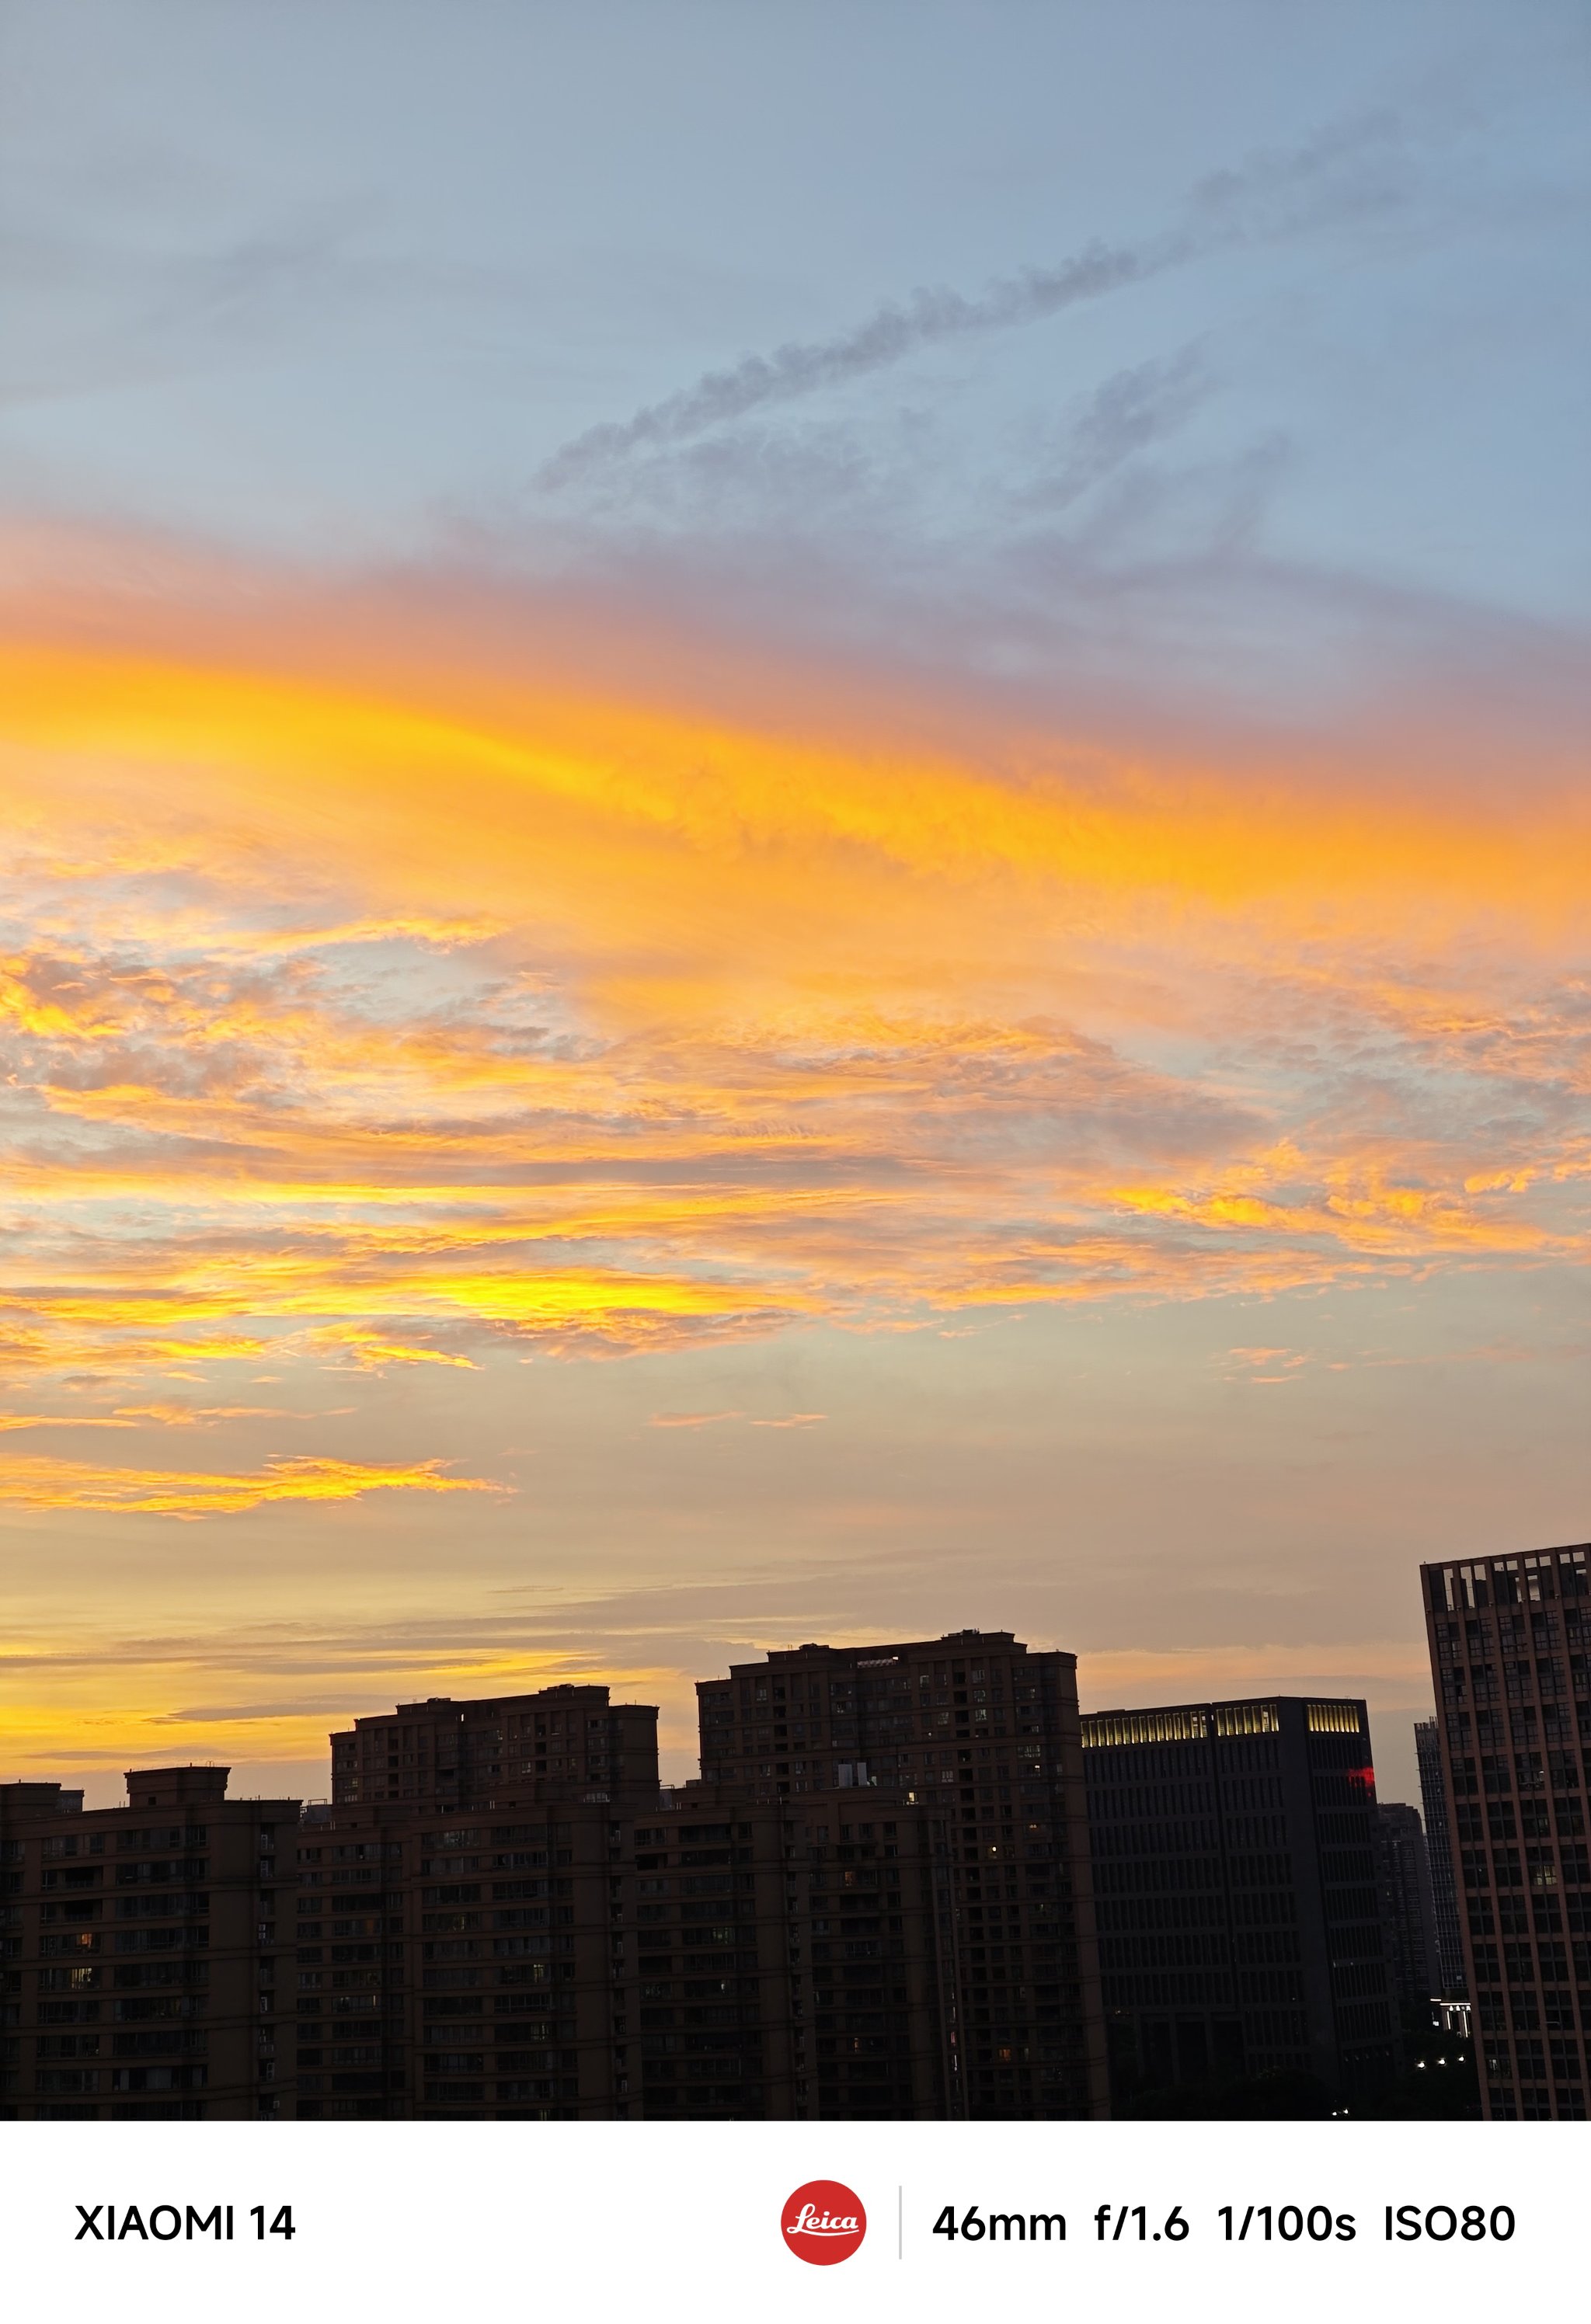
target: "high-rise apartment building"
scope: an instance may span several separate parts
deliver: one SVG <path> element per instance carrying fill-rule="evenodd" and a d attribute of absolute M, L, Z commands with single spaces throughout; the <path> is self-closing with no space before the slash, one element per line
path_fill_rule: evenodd
<path fill-rule="evenodd" d="M 51 1784 L 0 1784 L 0 2115 L 208 2117 L 1054 2118 L 1105 2112 L 1106 2015 L 1120 2092 L 1305 2069 L 1355 2103 L 1397 2070 L 1392 1956 L 1378 1881 L 1374 1778 L 1364 1703 L 1280 1698 L 1078 1716 L 1074 1660 L 993 1632 L 890 1645 L 787 1649 L 700 1685 L 703 1778 L 675 1789 L 657 1784 L 655 1707 L 612 1704 L 602 1686 L 404 1706 L 335 1735 L 332 1802 L 228 1800 L 224 1768 L 133 1771 L 125 1806 L 97 1811 Z M 1591 1605 L 1586 1549 L 1425 1568 L 1449 1852 L 1463 1875 L 1465 1961 L 1491 2115 L 1583 2116 L 1591 1982 L 1586 1759 L 1591 1748 Z"/>
<path fill-rule="evenodd" d="M 292 2111 L 292 2061 L 278 2050 L 282 2000 L 291 1996 L 291 1901 L 300 1810 L 296 1800 L 227 1800 L 225 1767 L 192 1767 L 128 1773 L 125 1807 L 84 1812 L 81 1794 L 51 1784 L 0 1785 L 0 2118 L 259 2118 Z"/>
<path fill-rule="evenodd" d="M 405 1706 L 332 1738 L 344 1764 L 330 1803 L 227 1801 L 225 1770 L 170 1770 L 129 1777 L 130 1808 L 88 1814 L 55 1786 L 8 1786 L 0 1817 L 5 1866 L 6 2108 L 32 2118 L 60 2109 L 96 2116 L 153 2109 L 208 2118 L 280 2113 L 311 2118 L 893 2118 L 1081 2114 L 1104 2107 L 1096 2015 L 1091 2082 L 1079 1903 L 1076 1711 L 1070 1657 L 1030 1656 L 1007 1636 L 970 1633 L 902 1655 L 911 1679 L 924 1662 L 926 1757 L 950 1775 L 931 1794 L 912 1781 L 902 1738 L 893 1782 L 868 1767 L 900 1720 L 891 1688 L 875 1702 L 872 1674 L 898 1668 L 902 1649 L 861 1656 L 809 1649 L 800 1676 L 823 1700 L 798 1720 L 846 1756 L 801 1771 L 801 1791 L 739 1769 L 673 1789 L 656 1783 L 654 1708 L 609 1705 L 605 1688 L 559 1688 L 494 1702 Z"/>
<path fill-rule="evenodd" d="M 500 1802 L 460 1812 L 402 1803 L 337 1805 L 310 1813 L 299 1835 L 292 2002 L 297 2109 L 300 2117 L 577 2118 L 627 2115 L 626 1975 L 621 1894 L 624 1828 L 606 1795 L 542 1797 L 533 1779 L 506 1788 Z"/>
<path fill-rule="evenodd" d="M 1439 1991 L 1445 1998 L 1457 2001 L 1467 1997 L 1467 1991 L 1438 1721 L 1434 1719 L 1415 1722 L 1414 1729 L 1440 1977 Z"/>
<path fill-rule="evenodd" d="M 643 2112 L 652 2120 L 711 2111 L 855 2120 L 941 2117 L 954 2082 L 953 2045 L 935 1933 L 936 1869 L 929 1821 L 905 1794 L 864 1784 L 805 1804 L 754 1798 L 741 1783 L 687 1785 L 649 1831 L 637 1833 L 634 1885 Z M 694 1877 L 696 1866 L 746 1867 Z M 732 2073 L 744 2080 L 713 2089 L 712 2083 Z"/>
<path fill-rule="evenodd" d="M 1009 1633 L 967 1630 L 931 1639 L 837 1648 L 811 1643 L 740 1665 L 698 1687 L 703 1786 L 741 1787 L 758 1803 L 784 1806 L 792 1832 L 789 1982 L 791 2020 L 804 2025 L 809 2090 L 821 2100 L 828 2071 L 836 2107 L 856 2103 L 883 2056 L 916 2051 L 895 1990 L 915 1990 L 888 1972 L 888 1958 L 911 1930 L 906 1900 L 827 1856 L 838 1823 L 894 1821 L 901 1856 L 927 1870 L 929 1923 L 922 1936 L 940 2011 L 941 2110 L 953 2117 L 1077 2117 L 1105 2112 L 1107 2097 L 1095 1948 L 1074 1655 L 1031 1652 Z"/>
<path fill-rule="evenodd" d="M 739 2119 L 931 2117 L 943 2112 L 946 2074 L 924 1821 L 870 1787 L 799 1816 L 735 1786 L 691 1784 L 627 1801 L 532 1784 L 456 1815 L 387 1804 L 315 1811 L 301 1832 L 291 2008 L 298 2115 L 314 2117 Z M 792 1893 L 817 1887 L 825 1912 L 796 1927 Z M 811 1983 L 792 1996 L 791 1971 Z"/>
<path fill-rule="evenodd" d="M 1272 2073 L 1308 2073 L 1349 2102 L 1371 2097 L 1397 2075 L 1401 2054 L 1377 1879 L 1374 1778 L 1367 1715 L 1363 1702 L 1271 1699 L 1090 1713 L 1081 1723 L 1101 1973 L 1114 2088 L 1121 2103 L 1179 2084 L 1199 2087 Z"/>
<path fill-rule="evenodd" d="M 1374 1832 L 1392 1988 L 1401 2012 L 1422 2026 L 1429 2022 L 1429 2002 L 1438 1996 L 1440 1973 L 1427 1846 L 1419 1812 L 1403 1803 L 1380 1803 L 1376 1812 Z"/>
<path fill-rule="evenodd" d="M 460 1702 L 435 1697 L 356 1720 L 352 1729 L 332 1734 L 332 1800 L 338 1805 L 404 1802 L 454 1806 L 543 1778 L 556 1787 L 580 1785 L 610 1791 L 654 1790 L 658 1780 L 656 1706 L 612 1704 L 606 1685 L 562 1683 L 530 1693 Z"/>
<path fill-rule="evenodd" d="M 1586 2038 L 1591 2035 L 1591 1846 L 1587 1833 L 1587 1776 L 1591 1748 L 1591 1552 L 1579 1545 L 1524 1554 L 1425 1565 L 1422 1573 L 1452 1848 L 1462 1884 L 1465 1969 L 1475 2012 L 1484 2107 L 1489 2118 L 1584 2119 L 1586 2114 Z"/>

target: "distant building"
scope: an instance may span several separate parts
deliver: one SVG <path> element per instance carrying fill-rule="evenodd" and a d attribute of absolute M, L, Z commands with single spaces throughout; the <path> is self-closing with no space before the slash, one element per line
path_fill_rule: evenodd
<path fill-rule="evenodd" d="M 1586 2119 L 1587 2111 L 1586 2035 L 1591 2034 L 1591 1839 L 1587 1833 L 1587 1766 L 1591 1740 L 1591 1551 L 1577 1545 L 1517 1555 L 1423 1566 L 1422 1574 L 1451 1842 L 1463 1889 L 1462 1936 L 1485 2115 L 1492 2119 Z"/>
<path fill-rule="evenodd" d="M 332 1734 L 332 1801 L 338 1805 L 430 1802 L 441 1806 L 486 1798 L 495 1792 L 545 1778 L 555 1787 L 580 1785 L 611 1791 L 655 1791 L 658 1780 L 656 1706 L 612 1705 L 606 1685 L 561 1683 L 529 1693 L 464 1702 L 435 1697 L 356 1720 L 351 1729 Z"/>
<path fill-rule="evenodd" d="M 942 2072 L 938 2106 L 950 2118 L 1077 2118 L 1105 2112 L 1107 2089 L 1095 1946 L 1074 1655 L 1030 1650 L 1009 1633 L 965 1630 L 937 1638 L 841 1648 L 810 1643 L 739 1665 L 698 1687 L 703 1784 L 784 1805 L 794 1838 L 788 1999 L 797 2030 L 798 2104 L 823 2116 L 876 2110 L 867 2097 L 898 2082 L 914 2036 L 898 2014 L 904 1987 L 888 1962 L 917 1942 L 905 1898 L 881 1894 L 878 1877 L 842 1867 L 816 1835 L 857 1819 L 890 1818 L 928 1879 L 921 1946 L 933 1979 Z"/>
<path fill-rule="evenodd" d="M 80 1793 L 42 1783 L 0 1784 L 0 2118 L 1081 2118 L 1108 2110 L 1106 2061 L 1119 2094 L 1307 2070 L 1355 2106 L 1397 2073 L 1396 1994 L 1413 1991 L 1420 1942 L 1389 1941 L 1419 1820 L 1392 1807 L 1378 1821 L 1364 1704 L 1280 1698 L 1078 1716 L 1074 1658 L 976 1629 L 891 1646 L 790 1648 L 700 1685 L 702 1780 L 672 1789 L 657 1782 L 655 1706 L 613 1703 L 601 1685 L 404 1705 L 334 1735 L 331 1802 L 228 1800 L 225 1768 L 132 1770 L 125 1806 L 85 1812 Z M 1448 1857 L 1463 1886 L 1463 1969 L 1491 2117 L 1584 2118 L 1591 2011 L 1591 1880 L 1586 1775 L 1591 1747 L 1591 1591 L 1586 1547 L 1423 1569 L 1440 1725 L 1426 1801 L 1445 1791 Z"/>
<path fill-rule="evenodd" d="M 1460 1926 L 1460 1920 L 1438 1723 L 1435 1718 L 1415 1722 L 1414 1728 L 1439 1970 L 1439 1983 L 1436 1990 L 1448 1998 L 1458 1999 L 1467 1993 Z"/>
<path fill-rule="evenodd" d="M 1087 1883 L 1073 1657 L 1029 1654 L 1008 1633 L 960 1632 L 934 1643 L 777 1655 L 701 1689 L 708 1780 L 671 1788 L 657 1783 L 655 1706 L 611 1705 L 605 1687 L 558 1687 L 491 1701 L 405 1705 L 336 1734 L 331 1803 L 227 1801 L 225 1769 L 131 1775 L 128 1808 L 88 1812 L 55 1785 L 0 1786 L 5 2032 L 0 2116 L 594 2119 L 1062 2117 L 1104 2113 L 1106 2098 Z"/>
<path fill-rule="evenodd" d="M 1440 1974 L 1426 1840 L 1418 1810 L 1401 1803 L 1382 1803 L 1376 1810 L 1375 1839 L 1392 1989 L 1401 2011 L 1420 2026 L 1429 2021 L 1430 2001 L 1438 1995 Z"/>
<path fill-rule="evenodd" d="M 1350 2103 L 1370 2098 L 1398 2074 L 1401 2054 L 1378 1884 L 1374 1775 L 1364 1703 L 1281 1698 L 1091 1713 L 1081 1720 L 1099 1951 L 1113 2089 L 1120 2102 L 1180 2084 L 1204 2087 L 1270 2073 L 1309 2073 Z"/>
<path fill-rule="evenodd" d="M 275 2117 L 291 2089 L 291 1914 L 300 1805 L 293 1800 L 227 1800 L 227 1769 L 206 1766 L 129 1772 L 125 1807 L 84 1812 L 81 1794 L 50 1784 L 0 1785 L 0 1974 L 5 2030 L 0 2038 L 0 2118 L 124 2120 Z M 285 2010 L 284 2056 L 277 2051 Z"/>
<path fill-rule="evenodd" d="M 691 1786 L 629 1803 L 531 1784 L 448 1815 L 406 1806 L 339 1807 L 302 1832 L 295 1950 L 297 2113 L 301 2119 L 399 2115 L 423 2119 L 627 2119 L 652 2114 L 751 2119 L 791 2113 L 791 2040 L 783 2014 L 765 2005 L 782 1990 L 784 1849 L 777 1816 L 726 1812 Z M 378 1926 L 403 1930 L 403 1943 L 375 1942 Z M 659 2055 L 643 2075 L 643 2031 Z M 350 1887 L 361 1878 L 381 1885 L 380 1897 Z M 363 1904 L 372 1918 L 349 1920 L 350 1908 Z"/>

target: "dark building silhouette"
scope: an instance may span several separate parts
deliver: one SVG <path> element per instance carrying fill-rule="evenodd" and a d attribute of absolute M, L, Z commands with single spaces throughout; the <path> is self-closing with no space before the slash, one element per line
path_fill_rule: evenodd
<path fill-rule="evenodd" d="M 132 1771 L 125 1807 L 85 1812 L 81 1794 L 39 1783 L 0 1784 L 0 2117 L 1063 2118 L 1106 2110 L 1105 2034 L 1121 2096 L 1302 2070 L 1357 2104 L 1397 2071 L 1391 1904 L 1410 1831 L 1377 1820 L 1364 1704 L 1286 1698 L 1078 1716 L 1073 1657 L 1029 1652 L 1007 1632 L 861 1648 L 798 1647 L 701 1685 L 702 1780 L 673 1789 L 657 1783 L 655 1707 L 612 1704 L 601 1686 L 403 1706 L 335 1736 L 332 1802 L 228 1800 L 223 1768 Z M 1421 1736 L 1423 1797 L 1445 1796 L 1447 1854 L 1463 1895 L 1462 1956 L 1489 2116 L 1583 2119 L 1591 2011 L 1591 1881 L 1586 1782 L 1591 1743 L 1591 1591 L 1584 1546 L 1422 1569 L 1438 1711 L 1436 1765 Z"/>
<path fill-rule="evenodd" d="M 785 1808 L 794 1837 L 789 1994 L 804 2103 L 819 2114 L 858 2112 L 891 2056 L 911 2052 L 919 2035 L 898 2016 L 891 1955 L 920 1946 L 939 2012 L 937 2107 L 953 2118 L 1078 2117 L 1105 2112 L 1107 2092 L 1094 1937 L 1074 1655 L 1031 1652 L 1010 1633 L 966 1630 L 938 1638 L 842 1649 L 811 1643 L 740 1665 L 698 1687 L 704 1785 Z M 809 1834 L 880 1813 L 893 1817 L 921 1870 L 921 1932 L 859 1871 L 846 1873 Z"/>
<path fill-rule="evenodd" d="M 1452 2001 L 1468 1998 L 1438 1721 L 1434 1719 L 1416 1722 L 1414 1728 L 1440 1977 L 1439 1992 Z"/>
<path fill-rule="evenodd" d="M 1378 1881 L 1374 1791 L 1367 1716 L 1363 1702 L 1275 1699 L 1090 1713 L 1081 1722 L 1102 1984 L 1115 2097 L 1127 2106 L 1180 2085 L 1198 2088 L 1269 2074 L 1309 2075 L 1349 2103 L 1372 2098 L 1397 2076 L 1401 2056 Z"/>
<path fill-rule="evenodd" d="M 301 2118 L 393 2114 L 432 2119 L 632 2118 L 647 2113 L 750 2119 L 792 2112 L 789 2024 L 768 2000 L 782 1989 L 784 1863 L 779 1819 L 743 1808 L 738 1816 L 689 1787 L 625 1805 L 606 1796 L 520 1785 L 448 1815 L 401 1806 L 338 1807 L 302 1831 L 295 1951 L 297 2111 Z M 351 2006 L 382 2013 L 384 2048 L 350 2046 L 349 1984 L 371 1997 Z M 375 1943 L 375 1920 L 362 1927 L 345 1917 L 353 1903 L 381 1905 L 381 1928 L 402 1928 L 403 1943 Z M 345 1893 L 362 1858 L 384 1891 L 380 1900 Z"/>
<path fill-rule="evenodd" d="M 435 1697 L 356 1720 L 352 1729 L 331 1735 L 333 1803 L 338 1805 L 409 1801 L 456 1804 L 517 1783 L 545 1778 L 556 1787 L 582 1784 L 611 1791 L 656 1791 L 658 1777 L 656 1706 L 612 1705 L 606 1685 L 559 1684 L 531 1693 L 460 1702 Z"/>
<path fill-rule="evenodd" d="M 126 1806 L 85 1812 L 81 1794 L 53 1784 L 0 1785 L 0 2117 L 146 2119 L 275 2117 L 291 2090 L 291 1906 L 301 1808 L 295 1800 L 227 1800 L 225 1767 L 190 1767 L 128 1773 Z M 284 2004 L 289 2013 L 284 2056 L 277 2049 Z"/>
<path fill-rule="evenodd" d="M 1463 1894 L 1462 1937 L 1486 2116 L 1502 2119 L 1583 2119 L 1586 2116 L 1586 2034 L 1591 2032 L 1591 1855 L 1587 1834 L 1586 1759 L 1591 1751 L 1591 1580 L 1586 1545 L 1422 1567 L 1449 1831 Z"/>
<path fill-rule="evenodd" d="M 649 2119 L 760 2113 L 789 2118 L 892 2119 L 943 2117 L 955 2087 L 953 2051 L 936 1942 L 936 1871 L 930 1825 L 911 1800 L 897 1793 L 861 1786 L 805 1806 L 749 1799 L 741 1786 L 686 1785 L 636 1851 L 641 2109 Z M 692 1891 L 730 1887 L 730 1875 L 693 1877 L 697 1865 L 733 1863 L 734 1900 L 697 1901 Z M 714 1980 L 725 1960 L 704 1947 L 735 1941 L 734 1978 Z"/>
<path fill-rule="evenodd" d="M 1440 1973 L 1426 1840 L 1418 1811 L 1402 1803 L 1381 1803 L 1376 1810 L 1375 1840 L 1392 1993 L 1404 2019 L 1420 2026 L 1429 2024 L 1429 2002 L 1438 1996 Z"/>
<path fill-rule="evenodd" d="M 408 1704 L 336 1735 L 331 1803 L 227 1801 L 225 1770 L 178 1769 L 130 1776 L 128 1808 L 90 1812 L 55 1785 L 0 1786 L 5 2116 L 497 2119 L 870 2119 L 1071 2116 L 1104 2112 L 1106 2098 L 1092 1946 L 1072 1657 L 1029 1655 L 1009 1634 L 963 1633 L 929 1645 L 776 1655 L 701 1689 L 712 1779 L 671 1788 L 657 1784 L 654 1707 L 610 1705 L 604 1687 L 562 1687 L 483 1702 Z M 750 1765 L 722 1748 L 726 1704 Z M 779 1772 L 799 1730 L 800 1775 Z"/>

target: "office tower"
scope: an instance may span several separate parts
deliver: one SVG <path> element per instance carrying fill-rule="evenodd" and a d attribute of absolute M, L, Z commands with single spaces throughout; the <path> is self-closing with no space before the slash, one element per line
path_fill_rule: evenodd
<path fill-rule="evenodd" d="M 85 1812 L 80 1794 L 42 1784 L 0 1785 L 0 1970 L 5 2030 L 0 2041 L 0 2117 L 14 2119 L 254 2119 L 291 2111 L 292 2073 L 277 2049 L 278 2006 L 291 1957 L 291 1926 L 278 1918 L 291 1882 L 301 1806 L 292 1800 L 227 1800 L 225 1767 L 190 1767 L 128 1773 L 125 1807 Z"/>
<path fill-rule="evenodd" d="M 561 1684 L 524 1694 L 458 1702 L 446 1697 L 398 1706 L 394 1711 L 356 1720 L 350 1729 L 332 1734 L 332 1799 L 338 1805 L 409 1801 L 450 1806 L 486 1797 L 506 1786 L 546 1777 L 556 1785 L 578 1784 L 604 1790 L 655 1790 L 657 1783 L 657 1707 L 611 1704 L 606 1686 Z"/>
<path fill-rule="evenodd" d="M 1584 1545 L 1527 1554 L 1421 1567 L 1448 1805 L 1450 1840 L 1463 1887 L 1462 1942 L 1482 2078 L 1483 2107 L 1490 2119 L 1585 2119 L 1586 2112 L 1586 2037 L 1591 2034 L 1591 1855 L 1587 1851 L 1586 1778 L 1591 1750 L 1591 1577 Z"/>
<path fill-rule="evenodd" d="M 1200 2087 L 1271 2073 L 1309 2073 L 1350 2105 L 1372 2098 L 1398 2073 L 1401 2055 L 1376 1879 L 1374 1777 L 1367 1718 L 1363 1702 L 1272 1699 L 1094 1713 L 1083 1718 L 1081 1735 L 1094 1870 L 1095 1907 L 1114 2090 L 1124 2104 L 1179 2084 Z"/>
<path fill-rule="evenodd" d="M 1439 1992 L 1447 1998 L 1457 2000 L 1467 1995 L 1438 1723 L 1435 1719 L 1415 1722 L 1414 1727 L 1440 1976 Z"/>
<path fill-rule="evenodd" d="M 1376 1810 L 1374 1832 L 1392 1992 L 1401 2013 L 1420 2028 L 1429 2025 L 1429 2003 L 1438 1993 L 1440 1973 L 1426 1840 L 1418 1811 L 1402 1803 L 1382 1803 Z"/>
<path fill-rule="evenodd" d="M 802 2027 L 808 2102 L 819 2114 L 845 2115 L 861 2100 L 860 2070 L 911 2045 L 887 1956 L 911 1927 L 904 1881 L 899 1904 L 879 1882 L 825 1854 L 840 1823 L 893 1821 L 930 1875 L 934 1978 L 941 2024 L 942 2111 L 953 2118 L 1075 2117 L 1104 2113 L 1107 2103 L 1079 1748 L 1074 1655 L 1030 1652 L 1009 1633 L 965 1630 L 934 1639 L 839 1648 L 812 1643 L 768 1655 L 698 1686 L 703 1784 L 786 1809 L 792 1834 L 788 2009 Z M 882 1918 L 883 1955 L 870 1926 Z"/>

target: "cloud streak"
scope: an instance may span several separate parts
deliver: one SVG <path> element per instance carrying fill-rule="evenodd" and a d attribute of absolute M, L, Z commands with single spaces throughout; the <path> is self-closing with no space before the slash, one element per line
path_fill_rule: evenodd
<path fill-rule="evenodd" d="M 1332 125 L 1290 153 L 1257 155 L 1243 167 L 1208 177 L 1193 189 L 1176 225 L 1130 244 L 1094 241 L 1057 264 L 1026 268 L 976 294 L 925 286 L 828 339 L 795 342 L 704 374 L 689 386 L 638 411 L 627 421 L 597 425 L 563 445 L 539 472 L 541 488 L 554 492 L 634 453 L 675 446 L 765 409 L 846 386 L 931 347 L 1038 323 L 1247 243 L 1268 243 L 1391 210 L 1401 194 L 1397 124 L 1381 114 Z"/>
<path fill-rule="evenodd" d="M 1137 755 L 985 715 L 928 747 L 813 696 L 809 728 L 613 691 L 606 698 L 426 660 L 421 632 L 402 675 L 303 669 L 269 623 L 226 657 L 34 641 L 5 657 L 11 877 L 0 882 L 0 1134 L 7 1162 L 0 1280 L 0 1376 L 39 1398 L 38 1427 L 71 1424 L 60 1382 L 96 1426 L 186 1425 L 164 1382 L 266 1361 L 300 1379 L 452 1378 L 462 1390 L 504 1349 L 610 1357 L 706 1349 L 820 1323 L 898 1330 L 977 1312 L 1422 1279 L 1447 1268 L 1580 1265 L 1591 1151 L 1591 1015 L 1577 931 L 1591 835 L 1572 798 L 1433 794 L 1387 738 L 1337 764 Z M 1104 450 L 1188 384 L 1155 379 L 1096 414 Z M 255 1399 L 226 1370 L 193 1413 L 246 1430 Z"/>
<path fill-rule="evenodd" d="M 248 1474 L 106 1467 L 70 1460 L 0 1455 L 0 1502 L 30 1510 L 80 1510 L 165 1516 L 186 1519 L 244 1513 L 274 1502 L 338 1502 L 356 1500 L 373 1491 L 442 1493 L 502 1490 L 486 1480 L 448 1477 L 437 1461 L 408 1466 L 357 1463 L 315 1456 L 282 1457 Z"/>

